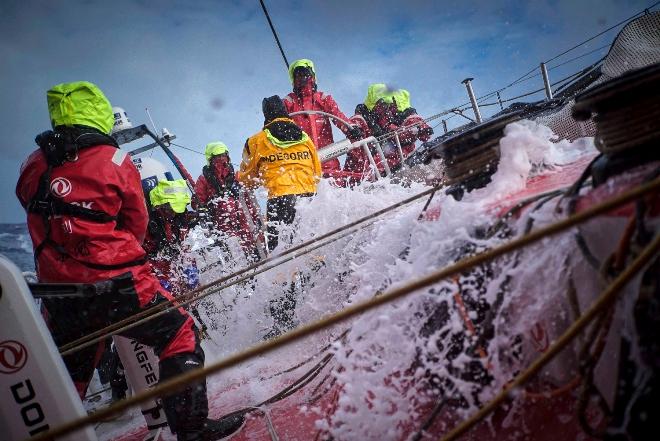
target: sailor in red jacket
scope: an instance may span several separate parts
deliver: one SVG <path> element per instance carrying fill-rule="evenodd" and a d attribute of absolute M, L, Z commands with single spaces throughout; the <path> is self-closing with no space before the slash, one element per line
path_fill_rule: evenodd
<path fill-rule="evenodd" d="M 389 137 L 381 144 L 383 148 L 389 166 L 392 172 L 396 171 L 403 166 L 403 162 L 416 148 L 415 143 L 418 139 L 423 142 L 428 141 L 433 133 L 433 129 L 427 125 L 423 118 L 417 114 L 415 109 L 410 105 L 410 93 L 404 89 L 400 89 L 387 94 L 379 99 L 373 109 L 379 125 Z M 402 151 L 400 151 L 396 141 L 397 137 Z"/>
<path fill-rule="evenodd" d="M 365 138 L 371 136 L 378 138 L 385 134 L 385 130 L 378 124 L 378 118 L 376 114 L 373 110 L 376 104 L 382 97 L 387 95 L 389 91 L 386 85 L 382 83 L 376 83 L 369 86 L 364 102 L 356 106 L 355 113 L 349 121 L 359 126 Z M 348 172 L 360 173 L 359 180 L 366 179 L 372 176 L 371 166 L 365 151 L 361 148 L 356 148 L 348 152 L 344 166 L 344 170 Z M 371 153 L 376 163 L 380 165 L 379 170 L 383 172 L 384 168 L 380 163 L 381 159 L 374 148 L 371 148 Z M 357 139 L 351 139 L 354 143 Z"/>
<path fill-rule="evenodd" d="M 53 131 L 43 132 L 36 140 L 40 149 L 31 154 L 21 168 L 16 193 L 28 216 L 27 222 L 34 249 L 36 270 L 40 282 L 83 283 L 102 283 L 107 291 L 92 298 L 52 299 L 44 302 L 57 346 L 67 343 L 171 299 L 153 275 L 140 245 L 145 235 L 148 218 L 139 174 L 126 153 L 118 149 L 116 142 L 109 136 L 114 120 L 111 104 L 96 86 L 87 82 L 58 84 L 46 93 Z M 152 347 L 159 357 L 160 379 L 165 380 L 203 366 L 204 356 L 192 319 L 180 308 L 119 334 Z M 242 423 L 241 419 L 209 420 L 205 381 L 200 381 L 164 398 L 163 402 L 169 425 L 179 440 L 215 439 L 237 430 Z M 87 347 L 62 357 L 82 397 L 104 347 L 101 342 L 98 347 Z"/>
<path fill-rule="evenodd" d="M 396 171 L 402 167 L 401 153 L 406 158 L 415 150 L 415 143 L 418 139 L 424 142 L 428 141 L 434 130 L 417 114 L 415 109 L 410 105 L 410 95 L 408 91 L 402 89 L 394 91 L 389 91 L 386 85 L 378 83 L 370 85 L 364 104 L 356 106 L 356 114 L 350 120 L 361 126 L 363 133 L 379 138 L 381 147 L 385 155 L 389 167 L 392 172 Z M 362 172 L 365 178 L 371 175 L 371 168 L 365 153 L 359 149 L 353 149 L 348 153 L 344 168 L 347 171 Z M 372 151 L 376 166 L 381 174 L 385 171 L 382 159 L 376 152 Z M 401 148 L 400 152 L 396 141 L 398 137 Z"/>
<path fill-rule="evenodd" d="M 187 207 L 191 200 L 187 184 L 183 178 L 175 180 L 161 180 L 149 193 L 150 219 L 146 237 L 143 246 L 156 275 L 162 286 L 175 296 L 180 295 L 195 288 L 199 285 L 199 278 L 194 259 L 186 259 L 186 247 L 184 243 L 189 231 L 197 224 L 197 216 L 195 212 L 188 211 Z"/>
<path fill-rule="evenodd" d="M 283 100 L 287 113 L 291 114 L 302 111 L 318 111 L 332 115 L 348 123 L 348 117 L 340 111 L 337 104 L 331 95 L 325 94 L 317 90 L 316 75 L 313 62 L 307 59 L 300 59 L 291 64 L 289 70 L 289 75 L 293 85 L 293 92 L 289 93 Z M 346 124 L 322 114 L 299 114 L 290 116 L 294 121 L 312 140 L 318 150 L 334 142 L 330 120 L 348 137 L 352 139 L 358 139 L 362 136 L 358 126 Z M 334 158 L 322 163 L 322 170 L 324 177 L 331 176 L 333 171 L 341 171 L 341 166 L 338 158 Z"/>
<path fill-rule="evenodd" d="M 194 207 L 201 212 L 206 211 L 218 230 L 224 233 L 238 238 L 247 258 L 253 262 L 265 257 L 265 251 L 261 245 L 263 241 L 260 233 L 261 219 L 259 210 L 247 192 L 243 192 L 241 184 L 235 179 L 235 172 L 229 156 L 228 147 L 223 142 L 212 142 L 206 145 L 205 152 L 207 163 L 197 181 L 195 188 L 198 206 Z"/>
<path fill-rule="evenodd" d="M 348 181 L 351 186 L 371 176 L 372 173 L 368 158 L 363 148 L 356 148 L 348 151 L 344 165 L 344 172 L 354 172 L 355 176 Z M 381 136 L 384 132 L 378 124 L 374 113 L 369 110 L 365 104 L 357 104 L 354 114 L 349 121 L 360 127 L 362 133 L 364 138 L 372 136 L 377 137 Z M 375 149 L 371 149 L 372 156 L 376 157 Z M 351 139 L 352 143 L 359 139 Z"/>

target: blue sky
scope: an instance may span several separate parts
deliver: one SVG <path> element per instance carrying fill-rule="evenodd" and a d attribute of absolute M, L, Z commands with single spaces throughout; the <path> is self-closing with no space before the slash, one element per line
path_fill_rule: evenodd
<path fill-rule="evenodd" d="M 239 162 L 244 140 L 262 127 L 261 98 L 290 92 L 291 87 L 286 70 L 258 1 L 182 0 L 51 1 L 3 0 L 0 10 L 0 117 L 4 134 L 0 142 L 0 223 L 24 222 L 25 215 L 13 194 L 21 163 L 35 147 L 34 135 L 49 128 L 45 91 L 55 84 L 86 79 L 99 85 L 113 105 L 124 107 L 135 124 L 148 122 L 144 108 L 148 107 L 158 127 L 166 127 L 178 137 L 176 143 L 201 152 L 208 141 L 221 140 L 228 144 L 234 162 Z M 311 58 L 316 64 L 319 89 L 334 96 L 343 112 L 352 116 L 355 105 L 363 101 L 369 83 L 383 82 L 410 90 L 413 105 L 425 118 L 467 101 L 462 79 L 473 76 L 477 96 L 502 87 L 549 58 L 655 3 L 651 1 L 618 0 L 444 1 L 313 1 L 265 0 L 288 59 Z M 551 71 L 551 80 L 560 79 L 606 54 L 603 48 L 586 57 Z M 619 27 L 549 65 L 553 66 L 611 42 Z M 205 162 L 202 155 L 173 147 L 193 176 L 198 177 Z M 542 87 L 538 76 L 502 93 L 504 99 Z M 462 123 L 460 116 L 449 120 L 450 127 Z"/>

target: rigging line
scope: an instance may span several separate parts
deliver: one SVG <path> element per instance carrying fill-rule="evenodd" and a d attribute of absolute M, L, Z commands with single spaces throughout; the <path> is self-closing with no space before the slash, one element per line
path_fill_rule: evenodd
<path fill-rule="evenodd" d="M 170 144 L 175 146 L 198 154 L 204 156 L 205 154 L 196 150 L 180 145 L 173 142 L 170 142 Z"/>
<path fill-rule="evenodd" d="M 588 55 L 592 53 L 612 45 L 612 43 L 603 46 L 599 48 L 586 53 L 562 63 L 552 67 L 548 68 L 548 71 L 552 70 L 559 67 L 571 62 Z M 533 75 L 519 81 L 514 84 L 519 84 L 524 82 L 541 76 L 541 72 L 537 72 L 537 73 Z M 597 61 L 598 64 L 604 57 Z M 573 75 L 578 74 L 583 71 L 580 71 Z"/>
<path fill-rule="evenodd" d="M 548 63 L 583 45 L 588 42 L 610 31 L 615 28 L 636 18 L 646 13 L 645 11 L 649 10 L 660 4 L 660 0 L 651 6 L 616 24 L 603 31 L 580 43 L 570 48 L 548 60 L 544 63 Z"/>
<path fill-rule="evenodd" d="M 548 68 L 548 72 L 549 71 L 581 58 L 608 47 L 610 47 L 613 43 L 609 43 L 598 48 L 578 56 L 570 59 L 562 63 Z M 537 76 L 539 75 L 541 74 L 537 74 Z"/>
<path fill-rule="evenodd" d="M 660 235 L 657 235 L 652 243 L 647 246 L 642 252 L 601 294 L 586 312 L 567 329 L 553 344 L 524 371 L 517 376 L 504 390 L 467 420 L 463 422 L 442 438 L 442 441 L 451 441 L 458 438 L 497 409 L 499 405 L 511 398 L 515 390 L 518 390 L 551 361 L 593 321 L 604 308 L 609 307 L 632 278 L 641 271 L 644 267 L 656 254 L 660 248 Z"/>
<path fill-rule="evenodd" d="M 592 69 L 596 65 L 602 61 L 604 57 L 603 57 L 594 64 L 582 70 L 568 76 L 551 84 L 551 87 L 562 84 L 555 92 L 562 90 L 574 79 L 582 75 L 586 72 Z M 527 96 L 532 95 L 541 91 L 545 89 L 538 89 L 538 90 L 521 95 L 499 102 L 495 102 L 479 104 L 480 107 L 487 107 L 505 103 Z M 470 107 L 465 108 L 460 110 L 465 110 Z M 565 85 L 560 83 L 566 83 Z M 539 76 L 540 74 L 536 75 Z"/>
<path fill-rule="evenodd" d="M 583 211 L 524 235 L 497 247 L 470 257 L 464 258 L 453 264 L 435 271 L 362 302 L 353 304 L 338 312 L 324 317 L 315 322 L 298 327 L 269 341 L 259 343 L 240 352 L 233 354 L 206 367 L 192 370 L 161 383 L 151 388 L 94 413 L 65 423 L 35 436 L 31 441 L 44 441 L 66 435 L 115 413 L 122 411 L 154 398 L 168 394 L 175 390 L 179 390 L 188 384 L 197 381 L 249 359 L 271 352 L 278 348 L 380 306 L 394 301 L 453 275 L 462 273 L 472 268 L 536 243 L 544 239 L 566 231 L 591 219 L 611 211 L 615 208 L 625 205 L 660 189 L 660 177 L 650 182 L 643 184 L 588 208 Z M 627 270 L 632 270 L 640 255 Z"/>
<path fill-rule="evenodd" d="M 601 66 L 606 56 L 604 56 L 593 64 L 587 67 L 581 71 L 577 73 L 575 78 L 560 86 L 555 89 L 555 93 L 559 93 L 568 87 L 589 76 L 593 74 L 596 68 Z"/>
<path fill-rule="evenodd" d="M 577 73 L 556 82 L 552 83 L 551 86 L 552 87 L 558 86 L 558 89 L 563 89 L 563 87 L 569 84 L 581 75 L 581 71 Z M 557 90 L 553 91 L 556 95 Z"/>
<path fill-rule="evenodd" d="M 502 100 L 502 103 L 507 103 L 517 99 L 532 95 L 540 92 L 546 90 L 543 88 L 534 91 L 511 98 L 506 100 Z M 551 84 L 553 87 L 563 82 L 568 81 L 585 71 L 581 71 L 576 73 L 575 73 L 568 76 Z M 491 106 L 500 103 L 488 103 L 486 104 L 482 104 L 481 107 Z"/>
<path fill-rule="evenodd" d="M 534 68 L 523 75 L 519 78 L 503 88 L 504 89 L 508 88 L 516 84 L 522 80 L 524 80 L 528 75 L 537 71 L 538 67 L 534 67 Z"/>
<path fill-rule="evenodd" d="M 660 0 L 649 7 L 643 10 L 623 21 L 600 33 L 564 52 L 552 58 L 545 63 L 548 63 L 556 59 L 576 48 L 586 43 L 620 25 L 646 13 L 652 9 L 660 3 Z M 500 91 L 504 90 L 517 84 L 525 81 L 529 79 L 540 75 L 538 73 L 531 77 L 527 77 L 531 74 L 534 73 L 538 70 L 538 67 L 535 67 L 511 83 L 504 87 L 499 90 Z"/>
<path fill-rule="evenodd" d="M 534 91 L 511 98 L 506 100 L 502 100 L 502 103 L 507 103 L 516 100 L 520 98 L 526 97 L 540 92 L 545 90 L 545 88 L 541 88 Z"/>
<path fill-rule="evenodd" d="M 538 67 L 535 67 L 511 83 L 506 86 L 497 90 L 498 91 L 491 92 L 476 99 L 479 101 L 486 97 L 491 96 L 496 92 L 500 92 L 509 88 L 515 85 L 533 78 L 540 76 L 540 73 L 536 73 L 536 74 L 530 77 L 529 75 L 538 71 Z M 624 21 L 629 21 L 648 12 L 651 9 L 660 4 L 660 1 L 659 1 L 642 11 Z M 610 28 L 595 36 L 590 39 L 585 41 L 571 49 L 571 50 L 580 46 L 594 38 L 595 38 L 612 29 Z M 546 62 L 547 63 L 554 60 L 564 54 L 561 54 L 555 57 L 554 57 Z M 455 107 L 461 107 L 470 104 L 469 102 L 460 105 Z M 619 26 L 622 22 L 612 27 Z M 554 67 L 558 67 L 566 63 L 561 64 Z"/>
<path fill-rule="evenodd" d="M 266 17 L 269 24 L 271 30 L 278 46 L 288 71 L 289 68 L 289 63 L 287 59 L 275 29 L 268 12 L 263 0 L 259 0 L 264 13 Z"/>
<path fill-rule="evenodd" d="M 74 352 L 98 342 L 108 337 L 104 334 L 116 333 L 133 327 L 147 320 L 163 314 L 169 311 L 214 293 L 301 256 L 354 232 L 371 225 L 382 215 L 407 205 L 427 195 L 441 187 L 442 183 L 435 187 L 430 188 L 410 197 L 329 232 L 286 250 L 280 254 L 268 257 L 240 270 L 195 289 L 174 299 L 142 311 L 132 316 L 61 346 L 59 350 L 64 355 Z M 307 248 L 318 243 L 315 247 Z M 322 242 L 325 238 L 329 241 Z"/>

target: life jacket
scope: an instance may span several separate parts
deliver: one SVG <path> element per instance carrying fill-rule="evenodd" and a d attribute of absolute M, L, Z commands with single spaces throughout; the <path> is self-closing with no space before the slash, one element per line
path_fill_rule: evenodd
<path fill-rule="evenodd" d="M 104 270 L 120 269 L 145 263 L 146 259 L 140 259 L 116 265 L 106 265 L 87 262 L 77 259 L 70 255 L 63 246 L 51 239 L 49 217 L 54 216 L 70 216 L 100 223 L 114 222 L 118 218 L 100 210 L 96 210 L 65 202 L 53 196 L 50 190 L 51 175 L 53 168 L 58 167 L 68 161 L 76 161 L 79 150 L 99 145 L 107 145 L 119 148 L 114 138 L 104 134 L 93 128 L 82 126 L 58 127 L 53 131 L 49 130 L 41 133 L 34 139 L 46 158 L 48 169 L 40 176 L 37 191 L 28 202 L 26 208 L 29 213 L 40 214 L 45 225 L 46 234 L 44 239 L 35 249 L 34 254 L 35 268 L 40 254 L 47 245 L 53 246 L 59 253 L 93 269 Z"/>

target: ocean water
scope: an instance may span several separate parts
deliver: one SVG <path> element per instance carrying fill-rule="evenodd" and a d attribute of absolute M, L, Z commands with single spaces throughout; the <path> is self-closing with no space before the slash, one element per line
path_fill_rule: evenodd
<path fill-rule="evenodd" d="M 22 271 L 34 272 L 34 267 L 32 243 L 28 232 L 26 224 L 0 224 L 0 254 L 3 254 L 16 264 Z"/>

